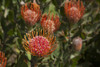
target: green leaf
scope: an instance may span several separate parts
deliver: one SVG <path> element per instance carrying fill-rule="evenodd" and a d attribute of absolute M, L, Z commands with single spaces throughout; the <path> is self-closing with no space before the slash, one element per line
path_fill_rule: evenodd
<path fill-rule="evenodd" d="M 10 29 L 7 33 L 8 35 L 12 36 L 14 34 L 13 29 Z"/>
<path fill-rule="evenodd" d="M 9 13 L 9 9 L 5 9 L 4 16 L 5 19 L 7 17 Z"/>
<path fill-rule="evenodd" d="M 99 4 L 100 4 L 100 0 L 96 0 Z"/>
<path fill-rule="evenodd" d="M 23 53 L 18 60 L 16 66 L 14 67 L 28 67 L 28 66 L 25 62 L 24 60 L 27 59 L 24 57 L 26 57 L 24 53 Z"/>

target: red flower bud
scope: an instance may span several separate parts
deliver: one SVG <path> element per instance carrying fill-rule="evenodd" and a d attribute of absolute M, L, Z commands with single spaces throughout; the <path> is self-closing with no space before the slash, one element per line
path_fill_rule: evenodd
<path fill-rule="evenodd" d="M 21 14 L 23 18 L 27 24 L 33 25 L 40 19 L 41 13 L 40 6 L 35 2 L 33 3 L 28 3 L 30 4 L 27 3 L 23 5 L 22 4 L 21 10 Z"/>
<path fill-rule="evenodd" d="M 84 11 L 85 9 L 82 1 L 78 0 L 79 1 L 73 0 L 68 1 L 70 0 L 66 0 L 64 8 L 65 9 L 65 13 L 67 17 L 69 20 L 70 21 L 75 23 L 79 21 L 84 14 Z"/>
<path fill-rule="evenodd" d="M 59 17 L 57 15 L 54 17 L 53 13 L 50 19 L 50 15 L 48 14 L 49 15 L 45 14 L 42 16 L 41 22 L 41 26 L 46 30 L 51 33 L 52 33 L 59 29 L 61 22 L 60 24 Z"/>

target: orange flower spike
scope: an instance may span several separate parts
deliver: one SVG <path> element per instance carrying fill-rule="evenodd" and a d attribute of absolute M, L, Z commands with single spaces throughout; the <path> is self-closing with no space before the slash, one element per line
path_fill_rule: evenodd
<path fill-rule="evenodd" d="M 41 12 L 40 7 L 35 1 L 32 3 L 26 3 L 22 5 L 21 10 L 21 14 L 26 23 L 33 26 L 38 20 L 39 22 L 39 20 L 41 16 Z"/>
<path fill-rule="evenodd" d="M 40 10 L 40 6 L 36 3 L 31 3 L 31 5 L 30 9 L 34 11 L 39 11 Z"/>
<path fill-rule="evenodd" d="M 55 16 L 52 14 L 51 18 L 49 13 L 47 16 L 47 14 L 43 14 L 41 21 L 41 26 L 47 31 L 51 33 L 55 32 L 59 27 L 61 23 L 57 20 L 59 20 L 58 16 L 53 17 Z M 44 20 L 44 18 L 45 18 L 45 19 Z"/>
<path fill-rule="evenodd" d="M 82 9 L 81 10 L 81 16 L 83 16 L 84 12 L 85 9 L 82 1 L 81 2 L 81 8 L 84 8 Z"/>
<path fill-rule="evenodd" d="M 54 19 L 56 26 L 55 24 L 56 30 L 59 29 L 61 22 L 60 24 L 59 18 L 56 14 L 55 19 L 55 21 Z"/>
<path fill-rule="evenodd" d="M 7 58 L 6 58 L 4 53 L 0 51 L 0 67 L 6 67 L 7 62 Z"/>
<path fill-rule="evenodd" d="M 22 44 L 23 44 L 23 46 L 26 46 L 26 47 L 24 47 L 26 51 L 29 51 L 33 56 L 44 57 L 47 56 L 52 53 L 55 49 L 53 49 L 57 47 L 56 38 L 53 35 L 50 35 L 50 33 L 47 33 L 46 31 L 39 30 L 39 32 L 36 31 L 34 31 L 35 33 L 33 33 L 33 31 L 31 33 L 29 33 L 30 36 L 27 36 L 27 41 L 26 41 L 26 36 L 25 39 L 24 39 Z M 49 36 L 49 38 L 48 37 Z M 28 42 L 28 43 L 27 43 Z M 27 43 L 27 44 L 26 43 Z"/>
<path fill-rule="evenodd" d="M 24 5 L 22 5 L 21 10 L 21 15 L 23 16 L 24 15 L 24 11 L 28 10 L 28 8 L 27 3 Z"/>
<path fill-rule="evenodd" d="M 65 9 L 65 13 L 67 17 L 69 20 L 70 21 L 76 23 L 79 21 L 84 14 L 84 11 L 85 9 L 82 1 L 78 0 L 79 1 L 73 0 L 68 1 L 70 0 L 66 0 L 64 8 Z"/>
<path fill-rule="evenodd" d="M 51 20 L 54 21 L 54 15 L 52 13 Z"/>
<path fill-rule="evenodd" d="M 42 17 L 41 22 L 42 27 L 44 27 L 42 26 L 46 24 L 42 23 L 47 19 L 47 14 L 44 14 Z"/>
<path fill-rule="evenodd" d="M 78 9 L 80 9 L 80 0 L 78 0 L 77 5 Z"/>
<path fill-rule="evenodd" d="M 28 9 L 27 3 L 26 3 L 24 8 L 26 9 L 23 11 L 27 11 Z"/>

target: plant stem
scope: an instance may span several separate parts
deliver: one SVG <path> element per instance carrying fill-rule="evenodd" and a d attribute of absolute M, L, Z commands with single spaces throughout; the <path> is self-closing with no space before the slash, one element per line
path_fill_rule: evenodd
<path fill-rule="evenodd" d="M 31 67 L 38 67 L 38 58 L 34 57 L 32 57 L 31 62 Z"/>
<path fill-rule="evenodd" d="M 38 64 L 36 63 L 35 62 L 34 67 L 38 67 Z"/>
<path fill-rule="evenodd" d="M 71 44 L 71 23 L 69 21 L 69 26 L 68 30 L 69 34 L 68 32 L 69 37 L 69 41 L 68 44 L 69 42 L 68 54 L 69 54 L 68 57 L 68 67 L 70 66 L 71 62 L 70 57 L 72 53 L 72 49 L 70 48 Z"/>
<path fill-rule="evenodd" d="M 18 5 L 20 8 L 20 4 L 19 0 L 17 0 Z"/>

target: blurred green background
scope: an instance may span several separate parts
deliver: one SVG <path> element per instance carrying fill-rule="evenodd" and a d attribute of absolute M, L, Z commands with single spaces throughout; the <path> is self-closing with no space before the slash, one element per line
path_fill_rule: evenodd
<path fill-rule="evenodd" d="M 85 13 L 81 20 L 78 23 L 71 26 L 70 32 L 71 42 L 73 38 L 79 36 L 83 39 L 83 46 L 81 51 L 77 52 L 71 52 L 70 47 L 72 46 L 69 44 L 69 40 L 67 38 L 69 35 L 69 23 L 65 15 L 64 10 L 64 1 L 66 0 L 37 0 L 37 3 L 40 5 L 42 13 L 48 13 L 49 11 L 52 13 L 59 15 L 61 24 L 60 29 L 56 32 L 54 34 L 57 38 L 58 46 L 56 50 L 50 55 L 48 57 L 40 58 L 39 60 L 35 59 L 37 58 L 33 56 L 32 57 L 30 53 L 26 52 L 22 46 L 22 41 L 23 35 L 29 31 L 29 30 L 38 28 L 42 28 L 40 24 L 40 21 L 36 23 L 33 27 L 29 27 L 22 18 L 20 11 L 20 3 L 22 0 L 4 0 L 0 0 L 0 51 L 4 52 L 7 58 L 7 63 L 6 67 L 33 67 L 31 63 L 31 61 L 38 61 L 38 66 L 41 67 L 100 67 L 100 0 L 82 0 L 86 9 L 85 8 Z M 25 3 L 28 2 L 32 1 L 30 0 L 23 0 Z"/>

